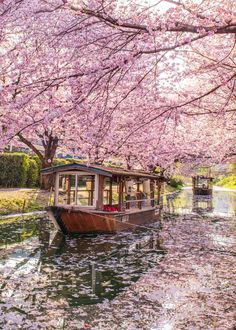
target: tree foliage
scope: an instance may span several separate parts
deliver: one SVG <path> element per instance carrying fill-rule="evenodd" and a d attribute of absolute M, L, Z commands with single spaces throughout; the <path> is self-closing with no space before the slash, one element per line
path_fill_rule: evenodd
<path fill-rule="evenodd" d="M 236 68 L 235 59 L 236 3 L 232 0 L 207 0 L 200 2 L 193 0 L 172 1 L 162 0 L 157 2 L 147 1 L 98 0 L 90 1 L 58 0 L 45 2 L 24 0 L 18 1 L 8 0 L 0 3 L 1 23 L 1 55 L 0 59 L 1 99 L 0 117 L 2 125 L 1 144 L 5 145 L 13 139 L 27 145 L 37 154 L 43 167 L 50 166 L 59 147 L 63 151 L 82 154 L 90 162 L 101 163 L 111 158 L 120 159 L 129 167 L 139 165 L 144 168 L 158 165 L 171 171 L 179 161 L 187 164 L 220 162 L 235 155 L 235 86 Z M 38 150 L 37 143 L 43 144 L 43 151 Z"/>

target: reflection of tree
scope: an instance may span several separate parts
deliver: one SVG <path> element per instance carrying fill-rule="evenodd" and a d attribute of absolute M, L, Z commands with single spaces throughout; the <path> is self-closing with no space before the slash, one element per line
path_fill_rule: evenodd
<path fill-rule="evenodd" d="M 90 237 L 71 237 L 67 238 L 58 231 L 49 247 L 48 248 L 47 240 L 45 240 L 44 253 L 41 257 L 41 273 L 47 274 L 49 280 L 47 290 L 49 299 L 58 299 L 59 297 L 63 297 L 73 306 L 84 304 L 89 304 L 97 301 L 99 297 L 93 296 L 93 286 L 90 279 L 96 274 L 96 282 L 99 278 L 99 276 L 97 272 L 92 271 L 91 264 L 96 263 L 99 259 L 101 255 L 109 254 L 114 247 L 114 243 L 106 242 L 99 242 L 96 245 L 93 241 L 93 237 L 89 238 Z M 104 287 L 97 291 L 97 283 L 94 288 L 97 293 L 105 294 Z M 46 239 L 46 235 L 42 235 L 43 239 Z M 101 282 L 103 277 L 104 276 L 100 276 Z M 113 278 L 113 273 L 109 275 Z"/>
<path fill-rule="evenodd" d="M 20 219 L 22 220 L 17 220 L 13 222 L 9 222 L 9 223 L 5 222 L 4 224 L 0 224 L 0 246 L 7 246 L 14 245 L 18 243 L 21 243 L 27 239 L 38 235 L 38 220 L 24 220 Z"/>
<path fill-rule="evenodd" d="M 156 258 L 159 258 L 164 252 L 161 247 L 158 235 L 155 233 L 146 235 L 124 248 L 120 250 L 108 259 L 108 260 L 101 264 L 101 262 L 93 263 L 91 268 L 92 286 L 93 293 L 100 297 L 112 298 L 124 288 L 139 279 L 140 275 L 144 272 L 154 263 L 156 263 Z"/>
<path fill-rule="evenodd" d="M 191 203 L 192 195 L 192 191 L 190 190 L 184 190 L 179 193 L 175 193 L 167 195 L 166 196 L 167 211 L 170 213 L 177 213 L 182 210 L 185 209 L 191 211 L 192 207 Z"/>
<path fill-rule="evenodd" d="M 45 233 L 46 232 L 50 233 L 47 229 L 47 223 L 49 222 L 44 219 L 27 219 L 25 220 L 17 220 L 13 222 L 7 223 L 0 225 L 0 240 L 2 244 L 8 247 L 5 256 L 7 260 L 11 260 L 12 254 L 18 257 L 19 255 L 19 261 L 14 268 L 14 272 L 5 277 L 3 284 L 3 286 L 7 285 L 8 281 L 10 281 L 13 275 L 15 275 L 19 272 L 24 274 L 28 272 L 27 267 L 28 263 L 30 263 L 33 259 L 37 262 L 33 265 L 37 269 L 42 251 L 45 251 L 46 244 L 48 244 L 49 240 L 47 241 Z M 18 254 L 19 243 L 26 242 L 30 239 L 30 248 L 23 252 Z M 20 285 L 20 283 L 16 283 L 14 287 L 15 291 Z M 32 238 L 35 237 L 35 243 L 32 247 Z M 37 238 L 39 239 L 39 245 Z M 41 238 L 44 237 L 44 239 Z"/>
<path fill-rule="evenodd" d="M 60 296 L 67 300 L 70 306 L 75 306 L 100 302 L 105 298 L 110 299 L 130 284 L 138 279 L 143 272 L 155 261 L 155 256 L 160 255 L 161 248 L 157 234 L 155 233 L 148 235 L 144 233 L 137 234 L 137 239 L 125 242 L 117 240 L 109 240 L 106 236 L 90 237 L 77 237 L 69 238 L 64 236 L 58 232 L 55 236 L 45 255 L 41 257 L 41 272 L 48 276 L 48 280 L 47 295 L 49 299 L 58 299 Z M 147 259 L 145 263 L 143 259 Z"/>
<path fill-rule="evenodd" d="M 47 254 L 48 248 L 49 248 L 50 236 L 49 224 L 47 220 L 43 219 L 40 221 L 38 233 L 39 244 L 40 242 L 41 259 L 44 258 L 45 254 Z"/>

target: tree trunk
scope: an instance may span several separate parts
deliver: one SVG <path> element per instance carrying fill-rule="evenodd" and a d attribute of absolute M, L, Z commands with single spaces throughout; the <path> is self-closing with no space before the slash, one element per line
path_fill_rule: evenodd
<path fill-rule="evenodd" d="M 58 145 L 58 138 L 51 135 L 48 135 L 48 138 L 46 142 L 43 139 L 43 145 L 45 150 L 44 155 L 42 161 L 42 169 L 48 168 L 53 166 L 53 160 L 55 156 Z M 53 185 L 53 175 L 49 174 L 47 175 L 42 175 L 41 178 L 41 189 L 50 190 Z"/>
<path fill-rule="evenodd" d="M 21 142 L 22 142 L 30 148 L 39 158 L 41 162 L 41 168 L 43 169 L 52 167 L 53 163 L 53 160 L 55 156 L 58 146 L 59 139 L 58 138 L 53 136 L 51 132 L 46 131 L 41 135 L 39 136 L 42 142 L 44 149 L 44 154 L 33 145 L 34 144 L 24 137 L 23 137 L 21 133 L 18 134 L 18 136 Z M 41 175 L 40 186 L 41 189 L 50 190 L 53 184 L 53 175 Z"/>
<path fill-rule="evenodd" d="M 53 175 L 51 174 L 44 175 L 40 174 L 40 188 L 44 190 L 50 190 L 53 185 Z M 41 162 L 42 164 L 42 169 L 48 168 L 52 167 L 52 161 L 50 164 L 47 159 L 43 159 Z"/>

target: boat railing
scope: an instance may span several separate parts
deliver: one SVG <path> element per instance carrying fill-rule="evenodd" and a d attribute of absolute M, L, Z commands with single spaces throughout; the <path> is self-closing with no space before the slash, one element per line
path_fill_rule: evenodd
<path fill-rule="evenodd" d="M 143 209 L 145 208 L 154 207 L 155 203 L 155 199 L 153 198 L 148 198 L 150 199 L 144 198 L 146 199 L 134 199 L 126 200 L 124 204 L 125 209 Z"/>

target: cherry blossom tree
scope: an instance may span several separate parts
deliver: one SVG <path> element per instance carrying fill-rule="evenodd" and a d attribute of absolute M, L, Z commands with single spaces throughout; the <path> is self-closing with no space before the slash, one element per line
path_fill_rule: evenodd
<path fill-rule="evenodd" d="M 159 166 L 170 169 L 178 161 L 187 163 L 218 162 L 235 153 L 235 54 L 236 10 L 234 1 L 151 1 L 94 0 L 85 2 L 75 1 L 46 1 L 10 0 L 0 3 L 1 23 L 0 58 L 1 102 L 0 115 L 2 127 L 1 142 L 4 146 L 13 138 L 26 144 L 40 157 L 43 167 L 50 167 L 58 147 L 70 151 L 76 148 L 91 162 L 101 163 L 113 157 L 122 161 L 129 167 L 139 165 L 145 168 Z M 39 151 L 35 145 L 40 140 L 45 151 Z"/>

